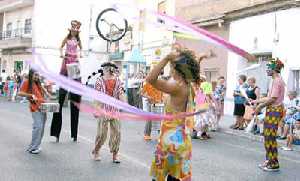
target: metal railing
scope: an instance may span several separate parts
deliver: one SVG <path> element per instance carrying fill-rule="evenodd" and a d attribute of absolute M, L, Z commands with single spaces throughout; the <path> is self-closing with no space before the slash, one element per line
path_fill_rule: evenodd
<path fill-rule="evenodd" d="M 17 29 L 5 31 L 0 32 L 0 40 L 5 40 L 19 38 L 27 37 L 31 37 L 32 33 L 32 28 L 20 28 L 18 29 Z"/>

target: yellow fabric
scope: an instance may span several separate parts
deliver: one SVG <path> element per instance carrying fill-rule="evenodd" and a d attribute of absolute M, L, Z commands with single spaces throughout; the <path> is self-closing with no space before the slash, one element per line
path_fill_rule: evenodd
<path fill-rule="evenodd" d="M 190 181 L 192 173 L 191 172 L 191 162 L 192 146 L 190 133 L 194 122 L 193 117 L 184 119 L 168 120 L 162 122 L 161 127 L 161 131 L 155 153 L 155 158 L 152 163 L 151 170 L 151 175 L 158 181 L 165 181 L 166 176 L 170 175 L 174 177 L 183 181 Z M 189 86 L 190 92 L 187 105 L 187 112 L 194 112 L 194 106 L 191 86 Z M 166 105 L 165 112 L 171 114 L 177 113 L 169 107 L 170 106 Z"/>
<path fill-rule="evenodd" d="M 212 84 L 208 82 L 205 82 L 201 83 L 201 89 L 202 89 L 204 94 L 208 95 L 213 93 L 212 88 Z"/>

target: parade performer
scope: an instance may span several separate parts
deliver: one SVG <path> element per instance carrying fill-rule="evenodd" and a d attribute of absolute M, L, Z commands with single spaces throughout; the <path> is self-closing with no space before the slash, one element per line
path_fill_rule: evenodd
<path fill-rule="evenodd" d="M 195 97 L 194 99 L 196 110 L 197 111 L 201 109 L 206 108 L 208 109 L 208 111 L 197 115 L 195 115 L 195 123 L 193 132 L 192 137 L 194 139 L 200 139 L 204 140 L 212 138 L 208 134 L 210 122 L 212 118 L 212 110 L 211 106 L 212 102 L 210 96 L 212 91 L 212 87 L 210 83 L 206 81 L 206 77 L 204 76 L 200 76 L 200 81 L 194 84 Z"/>
<path fill-rule="evenodd" d="M 184 112 L 193 112 L 194 110 L 193 96 L 194 96 L 192 85 L 193 82 L 199 81 L 200 69 L 194 53 L 186 49 L 184 49 L 170 54 L 160 61 L 159 64 L 154 67 L 145 80 L 157 89 L 169 95 L 169 97 L 165 105 L 165 112 L 169 114 L 174 114 Z M 151 174 L 154 181 L 164 181 L 167 176 L 169 180 L 174 180 L 191 181 L 191 155 L 192 153 L 191 134 L 193 126 L 193 117 L 188 118 L 163 121 L 161 125 L 161 131 L 155 153 L 155 158 L 153 161 L 151 169 Z M 160 73 L 169 62 L 171 65 L 171 79 L 168 80 L 158 79 Z"/>
<path fill-rule="evenodd" d="M 255 111 L 256 114 L 259 114 L 264 107 L 266 107 L 266 114 L 264 124 L 264 142 L 266 153 L 266 161 L 258 166 L 265 171 L 278 171 L 279 169 L 278 152 L 277 147 L 277 143 L 276 139 L 278 127 L 279 122 L 282 120 L 284 108 L 283 103 L 285 92 L 285 84 L 280 75 L 280 73 L 284 65 L 278 58 L 276 59 L 272 59 L 267 65 L 267 75 L 272 77 L 272 81 L 270 85 L 267 97 L 258 100 L 254 100 L 252 103 L 258 104 Z"/>
<path fill-rule="evenodd" d="M 81 52 L 82 48 L 80 36 L 79 35 L 81 23 L 74 19 L 71 23 L 71 29 L 69 29 L 69 33 L 65 39 L 64 39 L 60 48 L 61 57 L 63 60 L 60 72 L 61 75 L 68 76 L 67 65 L 74 63 L 78 63 L 78 55 L 80 58 L 82 57 Z M 60 132 L 61 134 L 62 120 L 62 108 L 68 91 L 60 87 L 59 92 L 59 99 L 60 109 L 58 113 L 54 113 L 53 116 L 50 135 L 56 137 L 56 142 L 59 142 Z M 78 127 L 79 109 L 73 102 L 80 103 L 81 101 L 81 96 L 70 92 L 69 97 L 71 101 L 70 103 L 71 117 L 71 137 L 75 142 L 77 141 Z M 63 54 L 63 48 L 66 46 L 65 57 Z M 81 81 L 80 78 L 75 81 Z M 80 52 L 78 49 L 79 46 Z"/>
<path fill-rule="evenodd" d="M 28 80 L 25 80 L 22 85 L 19 94 L 19 96 L 26 97 L 30 102 L 30 110 L 32 114 L 33 121 L 32 134 L 32 139 L 31 143 L 28 148 L 27 151 L 32 154 L 36 154 L 40 153 L 41 149 L 40 148 L 41 142 L 44 134 L 44 130 L 46 119 L 46 113 L 44 112 L 40 112 L 39 108 L 41 104 L 45 102 L 44 97 L 46 93 L 49 97 L 50 95 L 43 88 L 41 84 L 39 74 L 33 70 L 31 69 L 29 72 Z"/>
<path fill-rule="evenodd" d="M 108 131 L 108 124 L 110 124 L 110 134 L 109 145 L 110 151 L 113 155 L 113 163 L 120 163 L 120 160 L 118 159 L 118 155 L 121 137 L 120 129 L 121 125 L 119 120 L 112 118 L 95 115 L 98 122 L 96 139 L 95 140 L 95 147 L 92 153 L 96 162 L 101 160 L 99 152 L 101 147 L 102 147 L 106 140 Z M 95 86 L 96 90 L 107 94 L 117 99 L 124 101 L 124 93 L 123 84 L 120 79 L 116 75 L 116 71 L 118 68 L 116 65 L 110 62 L 105 62 L 107 63 L 102 64 L 103 70 L 103 76 L 99 77 L 96 82 Z M 97 106 L 103 108 L 108 112 L 114 113 L 119 111 L 117 109 L 108 105 L 102 104 L 97 102 Z"/>

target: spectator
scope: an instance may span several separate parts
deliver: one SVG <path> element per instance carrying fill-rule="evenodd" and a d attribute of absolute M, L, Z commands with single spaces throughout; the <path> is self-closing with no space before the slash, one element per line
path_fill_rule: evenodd
<path fill-rule="evenodd" d="M 211 138 L 208 133 L 209 125 L 212 118 L 212 104 L 211 97 L 212 89 L 211 84 L 206 81 L 206 77 L 205 76 L 201 76 L 200 80 L 195 84 L 195 97 L 196 109 L 197 111 L 203 107 L 207 107 L 208 111 L 204 113 L 199 114 L 195 116 L 195 124 L 192 136 L 193 139 L 200 139 L 204 140 L 209 139 Z"/>
<path fill-rule="evenodd" d="M 295 123 L 295 128 L 292 132 L 292 133 L 288 135 L 287 140 L 287 145 L 286 147 L 282 147 L 283 150 L 287 151 L 291 151 L 293 150 L 292 148 L 292 144 L 299 145 L 300 145 L 300 119 L 298 119 Z"/>
<path fill-rule="evenodd" d="M 130 105 L 138 107 L 138 99 L 139 85 L 142 81 L 137 75 L 132 74 L 129 78 L 128 81 L 128 102 Z"/>
<path fill-rule="evenodd" d="M 163 101 L 163 93 L 160 91 L 154 88 L 151 84 L 147 83 L 144 83 L 141 90 L 141 94 L 143 95 L 143 110 L 152 112 L 155 111 L 160 110 L 155 108 L 158 108 L 156 105 L 157 104 L 161 104 Z M 151 136 L 152 128 L 156 123 L 152 124 L 154 123 L 151 121 L 147 121 L 145 125 L 144 134 L 144 140 L 147 141 L 151 140 L 152 139 Z M 162 71 L 159 77 L 162 78 L 163 73 Z"/>
<path fill-rule="evenodd" d="M 3 94 L 3 90 L 5 82 L 3 82 L 1 75 L 0 77 L 0 96 L 4 95 Z"/>
<path fill-rule="evenodd" d="M 252 105 L 248 103 L 254 100 L 260 99 L 259 98 L 260 94 L 260 90 L 256 85 L 256 79 L 254 77 L 250 77 L 247 82 L 248 84 L 248 86 L 246 90 L 247 100 L 245 108 L 245 113 L 243 119 L 243 123 L 241 124 L 245 125 L 249 124 L 253 117 L 254 109 Z"/>
<path fill-rule="evenodd" d="M 7 94 L 6 94 L 8 98 L 9 101 L 12 101 L 13 100 L 13 96 L 15 85 L 13 78 L 12 78 L 9 76 L 8 75 L 6 83 L 7 87 Z"/>
<path fill-rule="evenodd" d="M 248 78 L 244 75 L 240 75 L 238 80 L 238 84 L 235 89 L 233 94 L 234 98 L 234 116 L 236 116 L 236 123 L 230 127 L 233 129 L 238 129 L 243 130 L 243 118 L 245 111 L 245 105 L 244 105 L 246 101 L 245 94 L 245 90 L 247 87 L 247 85 L 245 83 L 247 79 Z"/>
<path fill-rule="evenodd" d="M 281 127 L 281 135 L 280 139 L 286 139 L 291 127 L 292 127 L 295 122 L 296 121 L 298 112 L 300 112 L 300 101 L 297 97 L 297 92 L 295 91 L 290 91 L 288 94 L 289 99 L 285 104 L 286 115 L 284 119 L 284 123 Z"/>
<path fill-rule="evenodd" d="M 225 80 L 226 79 L 222 76 L 218 78 L 218 82 L 214 92 L 214 98 L 216 114 L 217 118 L 216 119 L 216 128 L 215 128 L 217 131 L 219 124 L 219 122 L 221 118 L 224 114 L 224 99 L 226 91 Z"/>

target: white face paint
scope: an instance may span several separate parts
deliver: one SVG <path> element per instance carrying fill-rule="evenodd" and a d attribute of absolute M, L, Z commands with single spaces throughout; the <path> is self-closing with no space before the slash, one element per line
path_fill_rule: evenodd
<path fill-rule="evenodd" d="M 268 68 L 266 71 L 268 76 L 273 76 L 274 73 L 273 70 Z"/>

